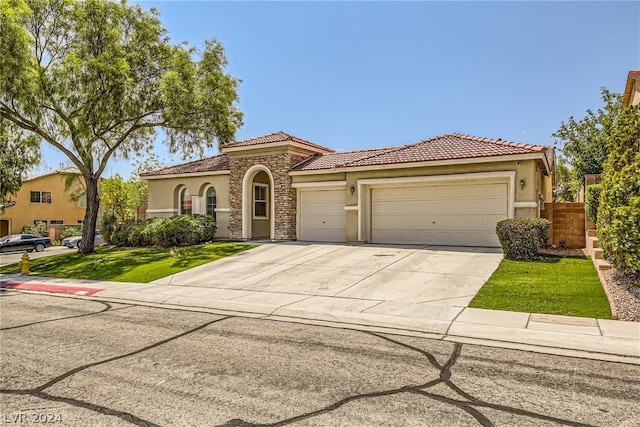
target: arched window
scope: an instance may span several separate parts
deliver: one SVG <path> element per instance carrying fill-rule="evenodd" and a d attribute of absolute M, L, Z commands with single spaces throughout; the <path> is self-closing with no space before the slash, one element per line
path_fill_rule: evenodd
<path fill-rule="evenodd" d="M 180 192 L 180 214 L 192 214 L 192 200 L 188 188 L 184 187 Z"/>
<path fill-rule="evenodd" d="M 206 215 L 212 216 L 215 223 L 216 219 L 216 212 L 215 210 L 217 205 L 216 192 L 214 187 L 209 187 L 206 193 Z"/>

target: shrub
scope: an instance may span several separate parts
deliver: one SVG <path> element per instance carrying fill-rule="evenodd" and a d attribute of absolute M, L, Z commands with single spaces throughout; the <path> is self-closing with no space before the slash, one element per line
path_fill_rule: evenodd
<path fill-rule="evenodd" d="M 116 216 L 112 213 L 106 212 L 99 216 L 98 223 L 98 229 L 105 242 L 111 243 L 111 235 L 115 229 L 117 224 Z"/>
<path fill-rule="evenodd" d="M 610 151 L 602 177 L 602 193 L 597 225 L 598 243 L 603 249 L 608 260 L 612 262 L 616 267 L 623 270 L 640 271 L 640 107 L 636 106 L 624 109 L 608 139 Z"/>
<path fill-rule="evenodd" d="M 547 233 L 551 224 L 549 220 L 538 218 L 513 218 L 498 222 L 496 228 L 496 232 L 504 252 L 506 258 L 511 259 L 530 260 L 536 257 L 541 246 L 547 239 Z"/>
<path fill-rule="evenodd" d="M 40 236 L 46 236 L 48 233 L 48 229 L 47 225 L 43 222 L 38 222 L 37 224 L 33 225 L 25 224 L 21 229 L 20 233 L 23 234 L 32 234 Z"/>
<path fill-rule="evenodd" d="M 130 223 L 121 224 L 115 227 L 111 237 L 111 243 L 120 246 L 149 246 L 172 247 L 200 244 L 212 241 L 215 236 L 216 227 L 212 217 L 203 215 L 180 215 L 170 218 L 152 218 L 141 222 L 137 225 Z"/>
<path fill-rule="evenodd" d="M 593 221 L 597 223 L 597 218 L 602 188 L 602 184 L 594 184 L 586 187 L 585 196 L 585 210 L 587 214 Z"/>
<path fill-rule="evenodd" d="M 66 238 L 75 236 L 82 235 L 82 226 L 80 225 L 68 225 L 63 228 L 60 235 L 61 239 L 65 239 Z"/>

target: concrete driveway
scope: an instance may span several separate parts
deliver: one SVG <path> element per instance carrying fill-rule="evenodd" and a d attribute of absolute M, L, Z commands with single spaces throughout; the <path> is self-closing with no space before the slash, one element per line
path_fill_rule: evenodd
<path fill-rule="evenodd" d="M 356 245 L 289 242 L 269 244 L 153 282 L 153 284 L 205 288 L 203 295 L 225 301 L 227 309 L 243 311 L 253 304 L 258 312 L 259 306 L 274 307 L 270 314 L 335 321 L 342 321 L 341 317 L 356 313 L 360 316 L 393 316 L 392 327 L 398 316 L 406 318 L 409 322 L 440 321 L 448 325 L 467 305 L 503 259 L 501 249 L 420 246 Z M 441 327 L 435 327 L 434 332 L 442 332 Z M 377 325 L 385 320 L 377 318 Z"/>

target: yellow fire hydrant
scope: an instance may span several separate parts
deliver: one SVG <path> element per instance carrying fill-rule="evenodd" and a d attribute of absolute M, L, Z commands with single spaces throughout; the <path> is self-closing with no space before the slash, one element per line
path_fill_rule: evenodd
<path fill-rule="evenodd" d="M 29 257 L 27 252 L 26 252 L 22 255 L 20 263 L 19 264 L 21 268 L 21 274 L 26 275 L 24 274 L 29 274 Z"/>

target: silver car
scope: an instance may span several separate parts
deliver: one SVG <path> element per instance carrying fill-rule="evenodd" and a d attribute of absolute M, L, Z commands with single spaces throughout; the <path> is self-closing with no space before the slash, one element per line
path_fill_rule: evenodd
<path fill-rule="evenodd" d="M 82 236 L 72 236 L 62 240 L 62 245 L 71 248 L 78 248 L 82 239 Z M 96 229 L 95 234 L 95 239 L 94 243 L 96 247 L 105 243 L 104 242 L 99 232 Z"/>

